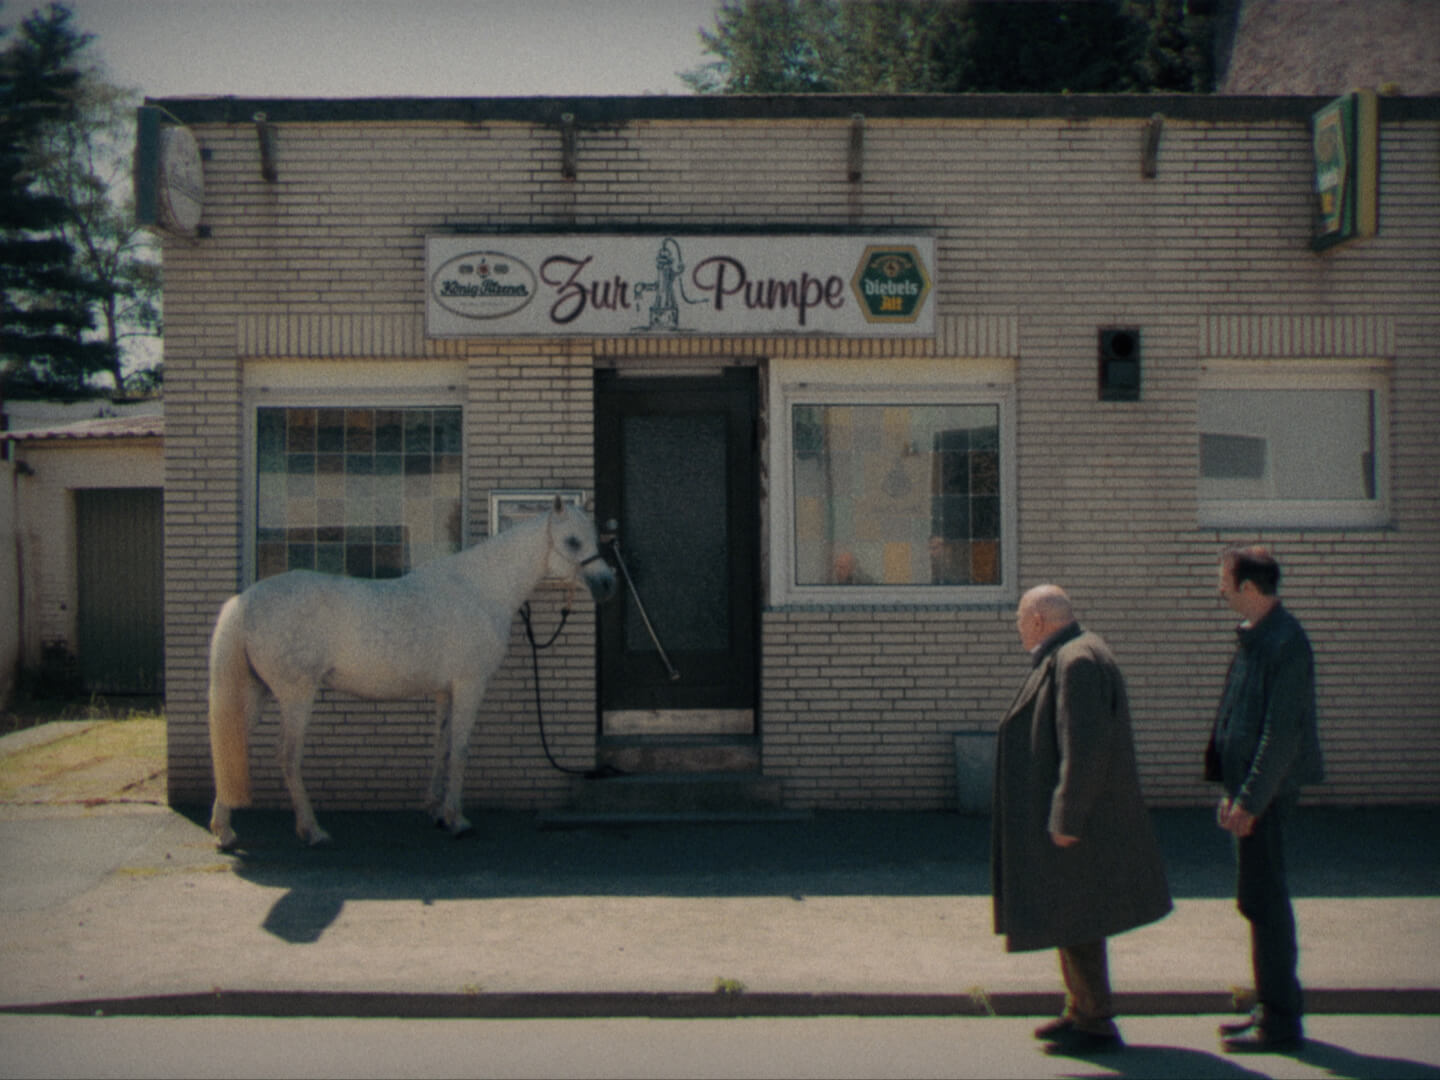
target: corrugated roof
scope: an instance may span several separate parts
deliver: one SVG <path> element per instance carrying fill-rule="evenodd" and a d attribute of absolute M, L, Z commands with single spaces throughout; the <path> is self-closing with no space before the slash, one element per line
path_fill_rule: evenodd
<path fill-rule="evenodd" d="M 63 424 L 44 426 L 0 433 L 0 439 L 15 442 L 25 442 L 47 440 L 101 440 L 127 438 L 164 437 L 164 417 L 155 415 L 134 416 L 91 419 Z"/>

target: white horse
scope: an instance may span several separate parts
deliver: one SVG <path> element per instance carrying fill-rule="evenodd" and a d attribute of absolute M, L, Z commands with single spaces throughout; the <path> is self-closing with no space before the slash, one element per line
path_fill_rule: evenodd
<path fill-rule="evenodd" d="M 294 807 L 299 838 L 312 845 L 330 840 L 317 823 L 300 775 L 304 735 L 317 692 L 323 686 L 371 700 L 433 695 L 438 709 L 435 754 L 427 808 L 433 820 L 458 836 L 471 827 L 462 814 L 462 789 L 469 739 L 486 687 L 507 650 L 513 616 L 543 577 L 583 578 L 594 599 L 604 602 L 616 593 L 616 575 L 600 555 L 593 521 L 557 497 L 553 508 L 455 555 L 435 561 L 399 578 L 374 581 L 296 570 L 261 580 L 222 606 L 210 644 L 209 726 L 216 795 L 210 826 L 222 850 L 236 846 L 230 819 L 232 808 L 250 805 L 249 735 L 259 717 L 266 689 L 277 699 L 281 713 L 280 765 Z"/>

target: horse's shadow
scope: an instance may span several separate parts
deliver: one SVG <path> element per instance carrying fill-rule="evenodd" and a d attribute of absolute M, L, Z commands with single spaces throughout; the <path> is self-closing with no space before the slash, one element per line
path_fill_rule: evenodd
<path fill-rule="evenodd" d="M 823 812 L 798 821 L 561 829 L 547 827 L 533 814 L 511 811 L 474 812 L 475 831 L 458 840 L 430 826 L 422 812 L 334 812 L 323 815 L 335 841 L 313 849 L 298 843 L 289 811 L 249 809 L 236 815 L 241 844 L 231 856 L 233 871 L 244 880 L 285 891 L 263 923 L 266 931 L 290 943 L 315 942 L 338 918 L 347 899 L 446 900 L 574 896 L 989 896 L 990 819 L 938 812 L 901 813 Z M 1440 894 L 1440 872 L 1412 854 L 1425 837 L 1440 838 L 1440 812 L 1431 808 L 1352 810 L 1315 808 L 1302 813 L 1291 844 L 1290 877 L 1295 896 L 1430 896 Z M 1153 816 L 1176 898 L 1233 898 L 1233 857 L 1227 836 L 1214 826 L 1212 813 L 1202 810 L 1161 811 Z M 202 828 L 207 818 L 198 809 L 189 815 Z"/>
<path fill-rule="evenodd" d="M 330 844 L 306 848 L 294 835 L 292 814 L 276 810 L 242 811 L 235 819 L 241 842 L 229 856 L 233 872 L 247 882 L 285 890 L 264 919 L 263 929 L 287 943 L 315 943 L 340 916 L 347 900 L 409 900 L 423 903 L 527 897 L 593 896 L 920 895 L 989 895 L 989 820 L 945 814 L 838 814 L 776 823 L 698 824 L 566 829 L 545 828 L 534 815 L 515 812 L 472 813 L 474 832 L 458 839 L 430 826 L 423 813 L 329 813 L 323 819 L 334 838 Z M 205 823 L 200 811 L 186 811 L 195 823 Z"/>

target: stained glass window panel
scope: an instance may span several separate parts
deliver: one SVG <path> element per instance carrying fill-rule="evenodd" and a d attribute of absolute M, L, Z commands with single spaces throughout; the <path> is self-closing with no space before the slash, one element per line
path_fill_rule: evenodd
<path fill-rule="evenodd" d="M 461 543 L 461 467 L 462 429 L 460 408 L 341 408 L 261 407 L 256 415 L 256 578 L 299 567 L 362 577 L 395 577 L 436 558 L 458 551 Z"/>

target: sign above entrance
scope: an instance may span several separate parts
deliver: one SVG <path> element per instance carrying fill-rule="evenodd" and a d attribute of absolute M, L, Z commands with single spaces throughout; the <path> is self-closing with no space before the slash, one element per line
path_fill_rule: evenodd
<path fill-rule="evenodd" d="M 606 235 L 584 234 L 493 235 L 465 234 L 427 237 L 426 331 L 432 337 L 536 336 L 813 335 L 876 337 L 925 337 L 934 334 L 933 300 L 934 238 L 919 236 L 823 235 Z"/>

